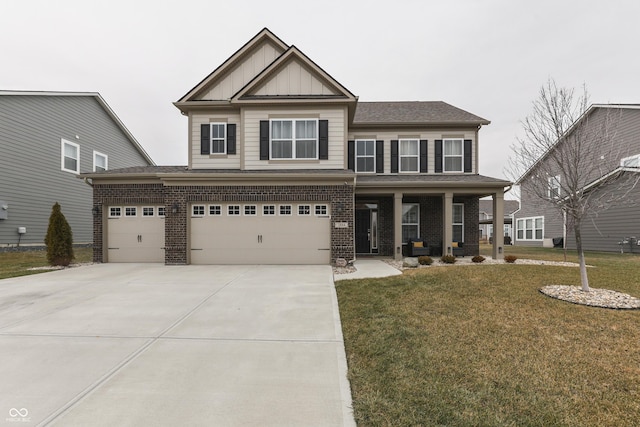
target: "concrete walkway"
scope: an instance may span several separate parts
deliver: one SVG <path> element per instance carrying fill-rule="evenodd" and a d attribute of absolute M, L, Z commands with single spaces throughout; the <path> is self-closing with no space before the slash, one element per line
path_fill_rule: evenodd
<path fill-rule="evenodd" d="M 352 273 L 338 274 L 334 275 L 334 280 L 338 281 L 343 280 L 386 277 L 403 274 L 403 273 L 385 262 L 380 260 L 366 259 L 354 261 L 354 266 L 358 270 Z"/>
<path fill-rule="evenodd" d="M 331 268 L 327 266 L 188 266 L 174 267 L 155 264 L 100 264 L 0 281 L 0 425 L 128 426 L 354 426 L 345 354 Z"/>

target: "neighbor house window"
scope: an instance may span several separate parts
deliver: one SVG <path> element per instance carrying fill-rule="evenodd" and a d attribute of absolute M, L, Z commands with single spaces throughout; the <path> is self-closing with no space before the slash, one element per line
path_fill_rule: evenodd
<path fill-rule="evenodd" d="M 238 205 L 229 205 L 228 208 L 228 215 L 231 216 L 236 216 L 240 215 L 240 206 Z"/>
<path fill-rule="evenodd" d="M 532 217 L 530 218 L 526 218 L 518 219 L 516 223 L 516 234 L 517 240 L 525 240 L 538 241 L 543 239 L 544 231 L 544 217 Z"/>
<path fill-rule="evenodd" d="M 405 242 L 412 238 L 419 238 L 419 204 L 402 204 L 402 241 Z"/>
<path fill-rule="evenodd" d="M 222 213 L 221 206 L 219 205 L 209 205 L 209 215 L 212 216 L 220 216 Z"/>
<path fill-rule="evenodd" d="M 121 207 L 110 207 L 109 210 L 109 216 L 110 218 L 114 218 L 121 217 L 122 213 L 122 211 Z"/>
<path fill-rule="evenodd" d="M 318 120 L 306 120 L 271 120 L 271 159 L 318 159 Z"/>
<path fill-rule="evenodd" d="M 355 140 L 356 150 L 356 172 L 375 172 L 375 155 L 376 155 L 375 151 L 376 141 L 374 140 Z"/>
<path fill-rule="evenodd" d="M 80 149 L 79 145 L 69 141 L 62 139 L 61 142 L 61 169 L 65 171 L 78 174 L 80 170 Z"/>
<path fill-rule="evenodd" d="M 155 211 L 154 207 L 143 207 L 142 210 L 142 216 L 145 217 L 153 217 L 154 215 L 154 211 Z"/>
<path fill-rule="evenodd" d="M 93 155 L 93 171 L 96 172 L 106 171 L 108 168 L 108 156 L 105 154 L 100 153 L 94 150 Z"/>
<path fill-rule="evenodd" d="M 454 203 L 452 206 L 452 211 L 453 215 L 452 222 L 452 240 L 455 242 L 464 242 L 464 204 Z M 489 232 L 492 233 L 492 231 Z"/>
<path fill-rule="evenodd" d="M 210 133 L 211 137 L 210 144 L 210 154 L 226 154 L 226 123 L 210 123 Z"/>
<path fill-rule="evenodd" d="M 204 216 L 205 212 L 205 206 L 203 205 L 193 205 L 192 208 L 192 216 Z"/>
<path fill-rule="evenodd" d="M 399 168 L 400 172 L 419 172 L 419 140 L 415 139 L 399 139 Z"/>
<path fill-rule="evenodd" d="M 463 139 L 443 139 L 443 172 L 463 172 Z"/>
<path fill-rule="evenodd" d="M 640 166 L 640 154 L 639 154 L 632 156 L 621 159 L 621 161 L 620 166 L 624 167 L 639 168 Z"/>
<path fill-rule="evenodd" d="M 266 216 L 274 216 L 275 214 L 275 205 L 263 205 L 263 215 Z"/>
<path fill-rule="evenodd" d="M 548 178 L 548 197 L 551 199 L 556 199 L 560 197 L 560 179 L 561 179 L 559 175 L 556 176 Z"/>

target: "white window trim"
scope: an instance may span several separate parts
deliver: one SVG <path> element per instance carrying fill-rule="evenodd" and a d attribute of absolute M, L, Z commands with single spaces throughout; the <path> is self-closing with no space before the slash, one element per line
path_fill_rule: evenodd
<path fill-rule="evenodd" d="M 258 206 L 253 204 L 248 204 L 250 205 L 244 205 L 243 208 L 242 212 L 244 216 L 257 216 L 258 208 Z M 254 213 L 247 213 L 247 209 L 251 209 L 249 208 L 253 208 Z"/>
<path fill-rule="evenodd" d="M 354 143 L 355 144 L 354 151 L 355 161 L 354 159 L 355 167 L 355 173 L 364 173 L 375 174 L 377 168 L 376 161 L 377 151 L 376 153 L 377 145 L 375 139 L 356 139 Z M 357 151 L 358 142 L 373 142 L 373 155 L 357 155 L 358 149 Z M 370 158 L 373 158 L 373 171 L 358 171 L 358 158 Z"/>
<path fill-rule="evenodd" d="M 452 215 L 452 227 L 453 229 L 453 226 L 461 226 L 462 228 L 462 240 L 458 242 L 460 242 L 464 243 L 464 238 L 465 232 L 464 234 L 465 229 L 464 222 L 464 204 L 462 203 L 454 203 L 451 205 L 456 206 L 460 206 L 462 213 L 461 218 L 462 216 L 462 222 L 460 223 L 453 222 L 455 221 Z M 452 214 L 453 216 L 453 208 L 452 210 Z M 452 230 L 452 234 L 453 236 L 453 232 Z"/>
<path fill-rule="evenodd" d="M 544 240 L 544 216 L 536 216 L 534 217 L 529 217 L 519 218 L 516 220 L 515 235 L 515 240 L 520 241 L 535 241 L 539 242 Z M 542 238 L 538 239 L 535 238 L 535 234 L 536 229 L 535 224 L 536 219 L 542 219 Z M 532 238 L 527 240 L 526 236 L 526 220 L 532 220 L 533 227 L 532 230 Z M 523 238 L 518 238 L 519 223 L 523 223 Z"/>
<path fill-rule="evenodd" d="M 404 215 L 402 215 L 401 222 L 402 220 L 401 228 L 406 225 L 417 226 L 418 233 L 418 237 L 420 237 L 420 204 L 418 203 L 402 203 L 403 206 L 407 205 L 412 206 L 417 206 L 418 211 L 417 212 L 417 223 L 405 223 L 404 220 Z M 403 245 L 406 245 L 406 242 L 403 242 Z"/>
<path fill-rule="evenodd" d="M 398 140 L 398 171 L 401 173 L 419 173 L 420 169 L 420 140 L 415 138 L 405 138 Z M 402 155 L 402 141 L 412 141 L 416 142 L 416 150 L 417 154 L 413 155 Z M 416 165 L 416 170 L 406 171 L 402 170 L 402 158 L 417 158 Z M 443 160 L 444 162 L 444 155 Z"/>
<path fill-rule="evenodd" d="M 191 215 L 193 217 L 204 217 L 206 213 L 206 206 L 201 204 L 195 204 L 191 206 L 192 210 Z M 202 213 L 196 213 L 196 209 L 197 207 L 199 211 L 201 207 Z"/>
<path fill-rule="evenodd" d="M 208 206 L 207 214 L 210 216 L 221 216 L 223 211 L 222 207 L 221 205 L 213 204 Z M 212 211 L 210 210 L 215 207 L 216 209 L 217 207 L 218 213 L 211 214 Z"/>
<path fill-rule="evenodd" d="M 442 167 L 443 173 L 464 173 L 464 138 L 443 138 L 442 155 Z M 462 153 L 459 155 L 446 155 L 445 152 L 446 141 L 459 141 L 461 144 L 461 149 Z M 446 170 L 446 158 L 461 158 L 460 165 L 460 170 Z"/>
<path fill-rule="evenodd" d="M 124 209 L 124 217 L 137 217 L 138 215 L 138 211 L 137 206 L 125 206 Z M 128 215 L 127 212 L 128 209 L 133 209 L 134 215 Z"/>
<path fill-rule="evenodd" d="M 97 161 L 96 160 L 98 156 L 104 157 L 105 161 L 105 170 L 108 170 L 108 155 L 105 154 L 97 151 L 95 150 L 93 150 L 93 172 L 96 172 Z"/>
<path fill-rule="evenodd" d="M 63 139 L 61 139 L 61 170 L 75 174 L 79 174 L 80 168 L 80 148 L 79 144 Z M 77 170 L 71 170 L 65 168 L 65 151 L 64 149 L 67 144 L 72 146 L 76 148 L 77 152 L 76 164 Z"/>
<path fill-rule="evenodd" d="M 238 217 L 242 215 L 242 207 L 243 206 L 234 204 L 232 205 L 227 205 L 227 216 Z M 232 207 L 236 208 L 237 206 L 237 213 L 230 213 L 232 212 L 231 209 Z M 235 208 L 234 211 L 236 211 Z"/>
<path fill-rule="evenodd" d="M 221 122 L 210 122 L 209 125 L 209 136 L 210 134 L 209 143 L 209 155 L 227 155 L 227 137 L 228 139 L 227 130 L 227 123 Z M 213 152 L 214 145 L 213 128 L 215 126 L 223 126 L 224 130 L 224 138 L 215 138 L 215 140 L 223 140 L 223 152 Z"/>
<path fill-rule="evenodd" d="M 319 119 L 315 118 L 300 118 L 294 119 L 278 118 L 269 120 L 269 159 L 276 160 L 282 160 L 286 161 L 291 160 L 319 160 Z M 296 144 L 297 140 L 296 135 L 296 121 L 316 121 L 316 135 L 315 140 L 316 148 L 315 152 L 316 154 L 315 158 L 307 157 L 296 158 Z M 285 122 L 287 121 L 292 122 L 292 135 L 291 139 L 292 149 L 292 157 L 274 157 L 273 154 L 272 122 Z M 309 138 L 302 138 L 301 140 L 307 141 Z"/>
<path fill-rule="evenodd" d="M 142 216 L 143 217 L 149 218 L 150 217 L 155 217 L 156 215 L 156 208 L 152 206 L 143 206 L 141 210 Z M 145 209 L 151 209 L 151 215 L 145 215 Z"/>
<path fill-rule="evenodd" d="M 548 177 L 548 184 L 547 195 L 549 199 L 556 199 L 560 198 L 561 183 L 561 179 L 560 175 L 558 175 L 554 176 Z M 553 194 L 553 189 L 557 189 L 557 194 Z"/>
<path fill-rule="evenodd" d="M 621 159 L 620 164 L 621 167 L 637 168 L 640 167 L 640 154 L 637 154 L 632 156 L 626 157 Z"/>
<path fill-rule="evenodd" d="M 283 205 L 279 205 L 278 208 L 278 215 L 281 216 L 292 216 L 293 208 L 293 207 L 294 206 L 285 204 Z M 282 213 L 281 210 L 282 207 L 286 207 L 288 206 L 289 208 L 289 213 Z"/>
<path fill-rule="evenodd" d="M 276 216 L 277 212 L 277 208 L 276 205 L 270 204 L 266 204 L 262 206 L 262 215 L 265 216 Z M 273 213 L 267 212 L 264 210 L 268 208 L 273 208 Z"/>
<path fill-rule="evenodd" d="M 118 218 L 122 217 L 123 213 L 123 211 L 122 207 L 118 206 L 110 206 L 109 208 L 109 212 L 108 217 L 111 218 Z M 112 209 L 119 209 L 119 214 L 117 215 L 113 215 L 112 213 Z"/>

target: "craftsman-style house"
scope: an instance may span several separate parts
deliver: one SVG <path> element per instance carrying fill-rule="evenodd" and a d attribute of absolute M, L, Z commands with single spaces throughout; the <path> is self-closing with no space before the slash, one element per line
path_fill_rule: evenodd
<path fill-rule="evenodd" d="M 174 104 L 188 120 L 188 165 L 129 168 L 85 175 L 93 183 L 95 211 L 94 259 L 101 262 L 148 261 L 170 264 L 327 264 L 373 254 L 401 258 L 408 239 L 418 237 L 437 252 L 451 253 L 458 242 L 464 242 L 464 254 L 478 253 L 479 198 L 492 195 L 497 213 L 503 210 L 503 193 L 508 181 L 478 175 L 479 129 L 490 121 L 442 102 L 359 102 L 357 97 L 293 45 L 289 46 L 265 28 Z M 496 258 L 502 255 L 502 242 L 497 242 L 493 248 Z M 493 228 L 502 229 L 503 216 L 497 216 Z"/>

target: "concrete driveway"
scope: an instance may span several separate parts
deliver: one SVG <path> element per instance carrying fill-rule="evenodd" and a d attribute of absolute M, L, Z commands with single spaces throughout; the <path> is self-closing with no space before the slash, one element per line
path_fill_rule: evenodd
<path fill-rule="evenodd" d="M 346 371 L 346 362 L 331 268 L 327 266 L 167 266 L 155 264 L 99 264 L 0 281 L 0 425 L 118 426 L 199 426 L 354 426 Z"/>

